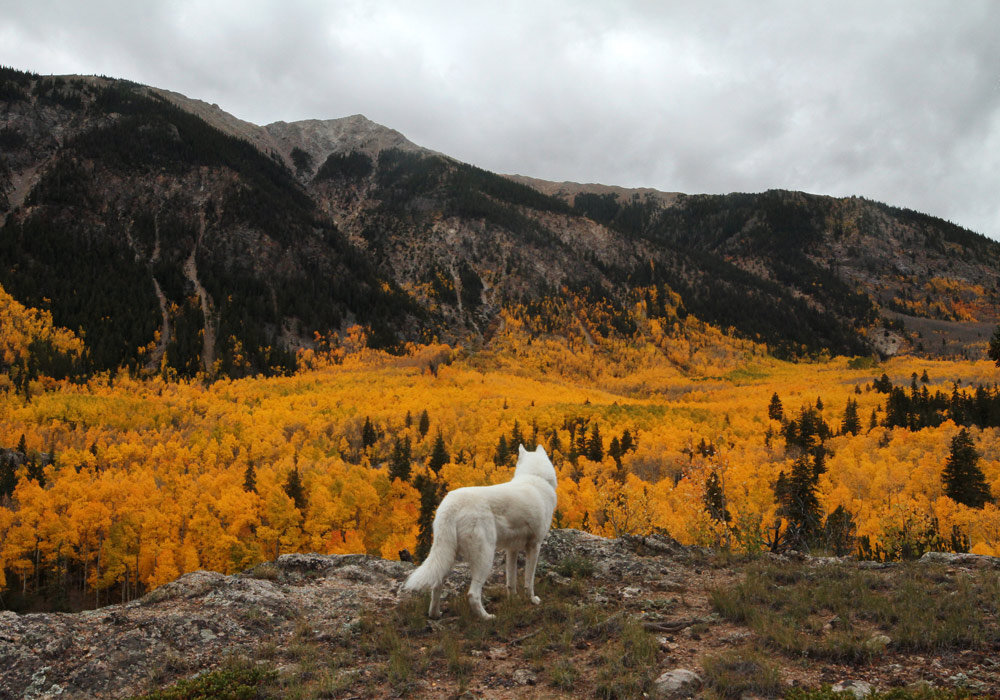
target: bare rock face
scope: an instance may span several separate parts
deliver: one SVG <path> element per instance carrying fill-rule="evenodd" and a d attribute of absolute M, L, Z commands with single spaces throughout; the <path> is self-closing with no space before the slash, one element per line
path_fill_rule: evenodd
<path fill-rule="evenodd" d="M 375 157 L 383 150 L 396 148 L 405 151 L 417 151 L 429 154 L 433 152 L 416 145 L 399 132 L 371 121 L 362 115 L 358 114 L 343 118 L 323 120 L 312 119 L 288 123 L 281 121 L 270 124 L 262 128 L 276 145 L 279 152 L 291 163 L 291 152 L 293 148 L 298 148 L 308 153 L 317 169 L 332 153 L 345 154 L 357 151 Z"/>

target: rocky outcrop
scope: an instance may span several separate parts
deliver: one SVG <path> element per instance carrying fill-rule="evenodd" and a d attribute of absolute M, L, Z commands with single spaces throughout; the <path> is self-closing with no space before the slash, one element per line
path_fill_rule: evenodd
<path fill-rule="evenodd" d="M 233 576 L 201 570 L 184 576 L 133 602 L 79 613 L 18 614 L 0 611 L 0 698 L 123 698 L 143 691 L 155 683 L 166 683 L 215 667 L 232 655 L 250 655 L 261 643 L 288 644 L 301 624 L 307 624 L 317 639 L 334 638 L 350 627 L 364 610 L 385 609 L 399 602 L 399 585 L 414 565 L 361 555 L 288 554 Z M 662 556 L 640 556 L 636 553 L 685 555 L 686 549 L 666 537 L 606 539 L 570 529 L 551 532 L 542 551 L 540 574 L 560 578 L 553 564 L 575 556 L 595 562 L 594 578 L 613 581 L 668 580 L 681 576 L 678 570 Z M 446 582 L 452 593 L 469 585 L 465 565 L 459 564 Z M 498 558 L 493 577 L 499 582 L 502 568 Z"/>

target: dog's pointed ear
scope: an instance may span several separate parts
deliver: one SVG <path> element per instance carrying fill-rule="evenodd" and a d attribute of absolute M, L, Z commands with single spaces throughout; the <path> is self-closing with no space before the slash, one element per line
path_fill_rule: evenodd
<path fill-rule="evenodd" d="M 546 454 L 545 450 L 541 444 L 540 444 L 536 446 L 536 453 L 539 453 Z"/>
<path fill-rule="evenodd" d="M 522 456 L 527 453 L 527 451 L 524 446 L 523 443 L 519 445 L 519 456 Z"/>

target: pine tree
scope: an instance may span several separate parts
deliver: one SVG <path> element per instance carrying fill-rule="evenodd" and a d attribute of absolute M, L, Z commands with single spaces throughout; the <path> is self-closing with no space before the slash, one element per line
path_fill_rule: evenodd
<path fill-rule="evenodd" d="M 730 522 L 731 516 L 726 506 L 726 501 L 717 472 L 711 471 L 706 479 L 704 497 L 704 503 L 707 511 L 710 517 L 717 522 Z"/>
<path fill-rule="evenodd" d="M 507 465 L 510 455 L 510 450 L 508 445 L 506 436 L 502 435 L 499 438 L 494 457 L 494 464 L 498 466 Z"/>
<path fill-rule="evenodd" d="M 856 435 L 860 432 L 861 427 L 858 412 L 858 403 L 852 399 L 848 399 L 845 410 L 841 433 Z"/>
<path fill-rule="evenodd" d="M 17 477 L 14 462 L 9 456 L 0 456 L 0 503 L 7 497 L 12 497 L 14 491 L 17 484 Z"/>
<path fill-rule="evenodd" d="M 27 452 L 26 439 L 24 434 L 22 433 L 19 440 L 16 450 L 23 456 L 27 457 Z"/>
<path fill-rule="evenodd" d="M 775 496 L 778 503 L 777 513 L 789 521 L 788 538 L 792 542 L 804 547 L 816 537 L 821 520 L 820 506 L 816 495 L 817 477 L 816 465 L 811 462 L 808 455 L 803 455 L 793 463 L 791 476 L 786 478 L 783 472 L 779 475 L 779 481 L 775 488 Z"/>
<path fill-rule="evenodd" d="M 768 415 L 770 419 L 779 421 L 783 420 L 783 405 L 776 391 L 772 396 L 768 408 Z"/>
<path fill-rule="evenodd" d="M 35 455 L 33 455 L 28 462 L 26 475 L 29 480 L 33 480 L 40 486 L 44 488 L 46 481 L 42 465 L 40 464 Z"/>
<path fill-rule="evenodd" d="M 619 468 L 621 467 L 621 459 L 623 452 L 618 437 L 613 437 L 608 448 L 608 453 L 615 461 Z"/>
<path fill-rule="evenodd" d="M 297 509 L 304 512 L 307 504 L 304 488 L 301 479 L 297 465 L 289 474 L 283 488 L 285 492 L 293 501 Z"/>
<path fill-rule="evenodd" d="M 408 435 L 404 438 L 396 438 L 394 445 L 389 468 L 389 479 L 399 479 L 403 481 L 408 481 L 410 477 L 412 456 L 411 453 L 411 443 Z"/>
<path fill-rule="evenodd" d="M 438 476 L 442 467 L 446 464 L 451 461 L 450 456 L 446 448 L 442 433 L 439 430 L 428 463 L 428 467 Z"/>
<path fill-rule="evenodd" d="M 835 556 L 845 556 L 852 553 L 854 549 L 855 533 L 856 527 L 852 516 L 842 505 L 838 505 L 836 509 L 827 517 L 825 528 L 826 545 Z"/>
<path fill-rule="evenodd" d="M 622 434 L 620 443 L 622 456 L 628 452 L 635 450 L 637 446 L 637 444 L 629 430 L 626 428 Z"/>
<path fill-rule="evenodd" d="M 519 446 L 524 445 L 525 440 L 521 429 L 517 420 L 515 420 L 513 426 L 509 443 L 511 450 L 515 449 Z"/>
<path fill-rule="evenodd" d="M 984 474 L 977 464 L 980 457 L 967 430 L 963 428 L 951 441 L 950 453 L 942 474 L 946 495 L 957 502 L 973 508 L 981 508 L 988 502 L 993 502 Z"/>
<path fill-rule="evenodd" d="M 421 439 L 426 436 L 429 429 L 430 423 L 428 414 L 426 410 L 423 410 L 420 416 L 418 423 L 418 431 L 421 437 Z"/>
<path fill-rule="evenodd" d="M 425 474 L 418 474 L 413 481 L 413 485 L 418 490 L 420 497 L 418 520 L 418 533 L 415 560 L 420 563 L 425 559 L 430 550 L 432 543 L 432 536 L 433 522 L 435 511 L 443 496 L 443 486 Z"/>
<path fill-rule="evenodd" d="M 255 467 L 252 461 L 248 464 L 244 474 L 244 483 L 243 485 L 244 491 L 249 492 L 257 493 Z"/>
<path fill-rule="evenodd" d="M 375 444 L 378 438 L 377 432 L 369 417 L 366 416 L 362 431 L 362 449 L 367 448 Z"/>
<path fill-rule="evenodd" d="M 1000 324 L 995 329 L 993 334 L 989 343 L 988 356 L 990 359 L 994 360 L 996 366 L 1000 367 Z"/>
<path fill-rule="evenodd" d="M 586 455 L 588 459 L 594 462 L 599 462 L 603 460 L 604 454 L 604 449 L 602 437 L 601 437 L 598 424 L 595 422 L 592 427 L 590 436 L 586 444 Z"/>

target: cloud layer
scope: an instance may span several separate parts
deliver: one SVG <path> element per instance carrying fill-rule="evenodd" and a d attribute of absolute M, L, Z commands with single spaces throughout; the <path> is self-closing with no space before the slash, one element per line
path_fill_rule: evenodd
<path fill-rule="evenodd" d="M 244 119 L 258 123 L 361 114 L 400 131 L 415 142 L 491 170 L 553 179 L 653 187 L 669 191 L 720 192 L 789 188 L 834 195 L 858 194 L 940 216 L 1000 239 L 1000 25 L 1000 4 L 986 0 L 957 3 L 905 2 L 700 2 L 696 3 L 547 1 L 402 3 L 378 0 L 326 2 L 64 2 L 0 0 L 0 63 L 44 73 L 99 73 L 163 87 L 211 102 Z"/>

